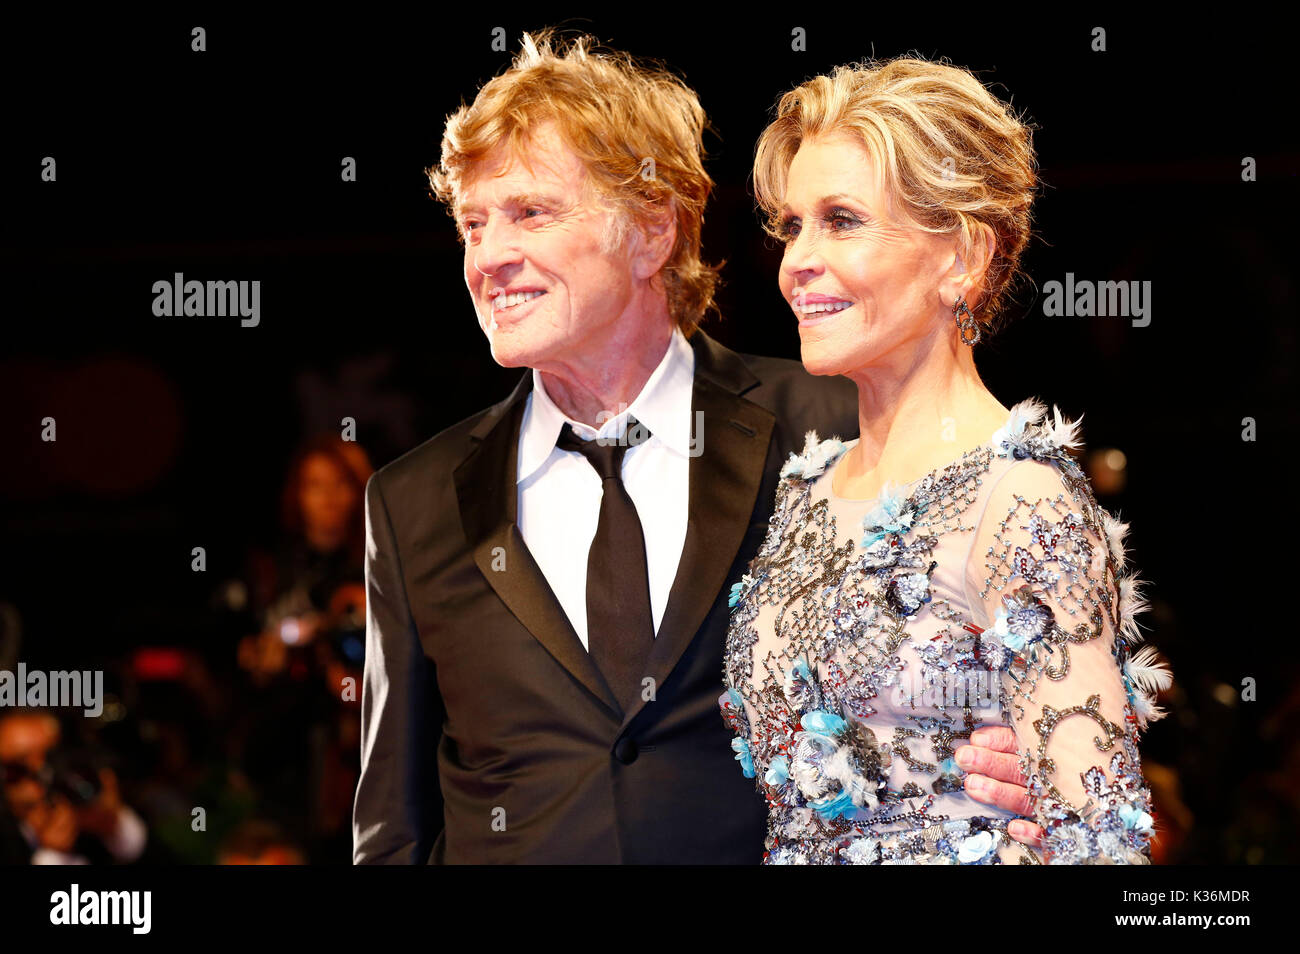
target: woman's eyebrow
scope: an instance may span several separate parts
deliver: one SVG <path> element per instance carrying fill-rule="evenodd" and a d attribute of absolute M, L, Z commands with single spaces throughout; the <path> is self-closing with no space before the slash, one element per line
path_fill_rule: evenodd
<path fill-rule="evenodd" d="M 860 199 L 850 194 L 839 192 L 820 197 L 815 204 L 820 207 L 824 207 L 844 201 L 848 201 L 856 205 L 866 207 L 866 204 Z M 792 214 L 789 204 L 783 204 L 781 208 L 782 215 L 790 215 Z"/>

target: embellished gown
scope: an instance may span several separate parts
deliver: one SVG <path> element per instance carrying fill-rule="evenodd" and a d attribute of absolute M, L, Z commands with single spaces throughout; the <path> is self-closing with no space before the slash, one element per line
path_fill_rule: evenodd
<path fill-rule="evenodd" d="M 1169 685 L 1170 673 L 1141 640 L 1134 617 L 1146 608 L 1135 576 L 1127 572 L 1123 540 L 1128 528 L 1100 507 L 1073 456 L 1077 427 L 1032 398 L 1018 404 L 988 442 L 915 481 L 869 500 L 841 499 L 832 490 L 832 467 L 853 444 L 808 433 L 802 455 L 792 454 L 784 466 L 766 539 L 742 579 L 731 588 L 721 713 L 733 732 L 738 768 L 752 778 L 769 806 L 765 863 L 1148 863 L 1153 820 L 1137 748 L 1139 730 L 1163 714 L 1154 704 L 1154 692 Z M 1047 832 L 1041 852 L 1013 841 L 1004 829 L 1016 815 L 970 798 L 953 755 L 976 726 L 1001 723 L 1013 727 L 1036 810 L 1031 818 Z"/>

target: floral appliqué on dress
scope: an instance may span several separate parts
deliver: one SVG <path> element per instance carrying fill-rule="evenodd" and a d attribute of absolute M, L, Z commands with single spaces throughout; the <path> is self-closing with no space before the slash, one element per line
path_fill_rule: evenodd
<path fill-rule="evenodd" d="M 722 708 L 740 770 L 754 779 L 769 808 L 765 863 L 1147 863 L 1153 823 L 1150 793 L 1140 771 L 1138 731 L 1162 715 L 1153 698 L 1172 678 L 1149 646 L 1133 652 L 1141 637 L 1134 617 L 1146 608 L 1136 576 L 1125 573 L 1124 525 L 1099 506 L 1075 457 L 1077 426 L 1032 398 L 1017 404 L 989 442 L 903 488 L 886 488 L 874 501 L 835 497 L 829 473 L 852 444 L 807 433 L 805 449 L 785 462 L 765 542 L 743 577 L 731 587 Z M 1012 725 L 1036 808 L 1032 817 L 1047 833 L 1041 852 L 1008 837 L 1005 825 L 1016 816 L 967 796 L 953 753 L 978 725 Z"/>

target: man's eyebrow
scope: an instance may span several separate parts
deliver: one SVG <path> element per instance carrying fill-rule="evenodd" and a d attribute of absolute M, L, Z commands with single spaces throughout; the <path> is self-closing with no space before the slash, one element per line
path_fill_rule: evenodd
<path fill-rule="evenodd" d="M 535 205 L 552 206 L 560 204 L 560 198 L 554 195 L 542 192 L 532 192 L 528 193 L 519 193 L 508 196 L 502 204 L 511 207 L 537 206 Z M 458 218 L 469 213 L 481 213 L 482 207 L 476 203 L 466 203 L 458 206 L 455 212 Z"/>
<path fill-rule="evenodd" d="M 559 197 L 543 192 L 533 192 L 531 193 L 522 193 L 512 196 L 507 200 L 509 204 L 520 206 L 547 205 L 557 204 L 559 201 Z"/>

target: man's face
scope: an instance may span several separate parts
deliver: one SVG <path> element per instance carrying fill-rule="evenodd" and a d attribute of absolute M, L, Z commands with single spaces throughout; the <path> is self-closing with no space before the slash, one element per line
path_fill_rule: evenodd
<path fill-rule="evenodd" d="M 490 344 L 494 360 L 504 367 L 531 367 L 546 371 L 570 365 L 584 355 L 600 354 L 622 318 L 633 308 L 635 285 L 632 262 L 626 247 L 607 252 L 602 246 L 608 215 L 587 187 L 587 175 L 580 159 L 565 146 L 552 124 L 539 126 L 528 148 L 528 167 L 500 148 L 487 155 L 462 189 L 456 217 L 465 245 L 465 278 L 480 324 Z"/>

